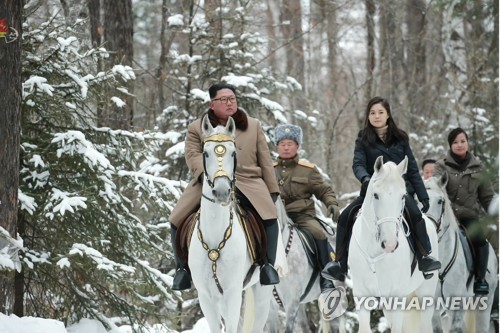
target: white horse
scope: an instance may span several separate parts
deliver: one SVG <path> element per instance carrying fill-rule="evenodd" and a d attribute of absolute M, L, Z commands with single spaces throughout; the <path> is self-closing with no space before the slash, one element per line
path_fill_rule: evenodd
<path fill-rule="evenodd" d="M 432 177 L 424 182 L 430 199 L 430 208 L 427 214 L 435 223 L 438 234 L 440 259 L 442 266 L 439 273 L 440 281 L 435 295 L 444 299 L 455 297 L 464 297 L 470 301 L 474 301 L 473 284 L 475 280 L 467 268 L 466 258 L 460 239 L 460 230 L 446 191 L 448 177 L 446 173 L 439 177 Z M 470 332 L 485 333 L 490 332 L 490 314 L 494 296 L 494 291 L 497 284 L 497 275 L 498 263 L 493 249 L 490 244 L 488 267 L 485 277 L 490 287 L 490 294 L 483 296 L 487 301 L 479 304 L 488 304 L 486 309 L 479 308 L 474 311 L 466 312 L 464 306 L 452 309 L 437 309 L 434 318 L 435 327 L 438 326 L 440 316 L 442 332 Z"/>
<path fill-rule="evenodd" d="M 425 302 L 424 298 L 433 300 L 438 278 L 436 273 L 429 279 L 425 280 L 423 274 L 416 268 L 412 273 L 411 268 L 413 256 L 403 228 L 403 213 L 406 191 L 405 182 L 402 176 L 407 171 L 407 157 L 398 165 L 392 162 L 383 163 L 382 157 L 378 157 L 374 165 L 374 173 L 370 181 L 360 213 L 354 224 L 349 249 L 349 257 L 348 261 L 353 285 L 353 295 L 358 301 L 364 298 L 382 297 L 386 305 L 383 308 L 384 314 L 391 326 L 391 333 L 408 332 L 412 330 L 419 332 L 432 332 L 432 317 L 434 309 L 432 305 L 423 306 Z M 358 303 L 357 308 L 359 312 L 359 332 L 371 332 L 370 325 L 370 305 L 366 303 Z M 400 303 L 410 299 L 422 305 L 419 312 L 409 311 L 411 315 L 419 314 L 419 321 L 415 323 L 415 316 L 405 318 L 405 312 L 406 306 Z M 431 221 L 424 217 L 434 255 L 438 256 L 437 236 Z M 386 306 L 392 301 L 393 306 Z"/>
<path fill-rule="evenodd" d="M 259 268 L 255 269 L 249 282 L 244 287 L 244 281 L 253 264 L 248 250 L 244 231 L 238 217 L 234 196 L 236 153 L 234 141 L 235 123 L 230 117 L 226 126 L 212 127 L 206 115 L 201 123 L 204 137 L 203 154 L 205 170 L 201 204 L 190 245 L 188 258 L 194 285 L 197 289 L 201 308 L 210 328 L 210 333 L 220 333 L 222 322 L 225 328 L 225 333 L 234 333 L 238 331 L 240 314 L 244 288 L 248 288 L 245 292 L 245 322 L 243 326 L 244 332 L 262 333 L 268 315 L 272 286 L 257 286 L 259 279 Z"/>
<path fill-rule="evenodd" d="M 288 266 L 288 274 L 280 279 L 280 283 L 276 285 L 273 293 L 276 298 L 271 300 L 271 309 L 268 320 L 268 327 L 270 333 L 282 332 L 279 327 L 279 308 L 282 307 L 286 313 L 285 326 L 285 333 L 291 333 L 296 332 L 297 318 L 300 318 L 301 310 L 305 304 L 318 300 L 321 293 L 319 282 L 319 271 L 312 266 L 308 259 L 303 243 L 300 238 L 299 232 L 294 223 L 288 216 L 285 208 L 281 200 L 277 200 L 276 204 L 281 233 L 282 242 L 285 249 Z M 340 332 L 344 332 L 342 325 L 337 321 L 329 321 L 321 320 L 319 324 L 320 332 L 330 332 L 337 331 L 340 327 Z"/>

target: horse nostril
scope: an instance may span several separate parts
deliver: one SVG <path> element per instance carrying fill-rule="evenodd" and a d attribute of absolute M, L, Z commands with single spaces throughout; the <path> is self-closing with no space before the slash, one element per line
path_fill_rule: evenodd
<path fill-rule="evenodd" d="M 384 250 L 385 248 L 385 242 L 381 242 L 381 246 Z"/>
<path fill-rule="evenodd" d="M 397 242 L 395 248 L 396 250 L 398 248 L 399 244 L 399 242 Z"/>

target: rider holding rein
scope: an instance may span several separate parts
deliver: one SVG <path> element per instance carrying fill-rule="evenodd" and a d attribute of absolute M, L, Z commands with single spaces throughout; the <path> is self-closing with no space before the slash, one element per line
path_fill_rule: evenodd
<path fill-rule="evenodd" d="M 418 262 L 418 267 L 423 273 L 440 269 L 442 264 L 430 255 L 431 247 L 426 228 L 425 222 L 414 198 L 415 193 L 423 206 L 422 212 L 426 212 L 429 208 L 429 198 L 409 143 L 408 135 L 402 130 L 398 128 L 392 117 L 389 101 L 381 97 L 374 97 L 368 103 L 365 116 L 364 129 L 360 131 L 356 140 L 352 167 L 356 177 L 362 184 L 359 197 L 343 210 L 337 226 L 336 241 L 336 261 L 330 263 L 323 271 L 324 275 L 338 280 L 343 281 L 347 272 L 347 264 L 349 237 L 349 223 L 353 210 L 359 209 L 363 202 L 370 179 L 374 172 L 374 165 L 377 158 L 382 155 L 384 162 L 392 161 L 398 165 L 407 155 L 408 159 L 407 173 L 403 176 L 406 183 L 407 194 L 405 198 L 405 206 L 411 216 L 410 229 L 413 234 L 416 245 L 416 254 Z"/>
<path fill-rule="evenodd" d="M 450 148 L 446 157 L 437 161 L 436 164 L 435 176 L 438 177 L 444 173 L 448 173 L 448 180 L 446 188 L 453 210 L 458 220 L 467 230 L 472 242 L 475 254 L 475 277 L 474 290 L 475 294 L 489 294 L 489 286 L 485 279 L 488 262 L 489 248 L 489 244 L 486 239 L 483 228 L 480 223 L 479 219 L 489 207 L 494 195 L 494 191 L 492 186 L 485 175 L 484 169 L 480 160 L 469 151 L 469 145 L 468 136 L 462 128 L 455 128 L 448 134 L 448 141 Z"/>
<path fill-rule="evenodd" d="M 271 285 L 279 283 L 279 276 L 273 266 L 276 258 L 277 241 L 279 230 L 277 222 L 277 213 L 274 201 L 279 197 L 279 189 L 274 172 L 273 164 L 269 149 L 264 133 L 258 120 L 247 115 L 245 111 L 238 106 L 235 86 L 225 83 L 216 83 L 209 88 L 210 108 L 204 115 L 189 125 L 185 143 L 185 158 L 193 178 L 178 201 L 170 216 L 171 228 L 171 240 L 176 263 L 176 269 L 172 289 L 177 290 L 189 289 L 191 285 L 191 277 L 187 263 L 182 262 L 176 253 L 175 240 L 177 228 L 185 221 L 188 216 L 199 208 L 201 199 L 204 167 L 203 162 L 203 151 L 202 118 L 207 113 L 212 126 L 225 125 L 230 116 L 234 119 L 236 126 L 235 144 L 237 152 L 236 183 L 236 195 L 239 201 L 245 206 L 251 206 L 259 215 L 264 224 L 267 236 L 267 262 L 261 267 L 260 282 L 264 285 Z"/>
<path fill-rule="evenodd" d="M 321 271 L 330 260 L 327 239 L 320 222 L 316 216 L 315 206 L 312 196 L 323 202 L 332 218 L 336 221 L 339 214 L 339 209 L 335 194 L 331 187 L 324 179 L 315 165 L 304 160 L 300 160 L 297 153 L 302 142 L 302 129 L 298 126 L 288 124 L 276 126 L 275 131 L 275 143 L 279 158 L 274 164 L 276 176 L 280 187 L 281 198 L 284 203 L 287 214 L 299 227 L 310 232 L 315 239 Z M 320 286 L 322 291 L 334 287 L 332 282 L 320 276 Z"/>

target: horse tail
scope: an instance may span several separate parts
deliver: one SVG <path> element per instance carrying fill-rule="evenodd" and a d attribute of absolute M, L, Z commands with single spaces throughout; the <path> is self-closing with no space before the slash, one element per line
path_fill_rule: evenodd
<path fill-rule="evenodd" d="M 251 333 L 253 328 L 253 324 L 255 319 L 255 310 L 254 312 L 255 302 L 253 288 L 248 288 L 245 290 L 244 301 L 243 326 L 243 332 L 246 333 Z"/>
<path fill-rule="evenodd" d="M 404 310 L 403 328 L 403 332 L 419 332 L 419 328 L 421 327 L 420 320 L 420 311 L 414 308 L 410 308 L 409 310 L 405 311 Z M 411 299 L 416 296 L 415 292 L 412 292 L 408 297 L 408 299 Z"/>
<path fill-rule="evenodd" d="M 472 333 L 476 332 L 476 321 L 475 312 L 471 310 L 466 310 L 465 316 L 465 320 L 466 332 L 468 332 Z"/>

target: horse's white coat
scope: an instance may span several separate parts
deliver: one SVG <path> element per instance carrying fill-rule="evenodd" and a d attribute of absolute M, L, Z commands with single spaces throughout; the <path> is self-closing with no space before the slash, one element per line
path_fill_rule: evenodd
<path fill-rule="evenodd" d="M 449 270 L 444 277 L 443 281 L 438 284 L 436 293 L 437 297 L 463 296 L 468 298 L 473 296 L 473 280 L 467 288 L 466 283 L 469 274 L 467 270 L 465 257 L 462 246 L 458 237 L 459 227 L 446 192 L 447 175 L 443 174 L 440 178 L 433 177 L 425 181 L 426 188 L 430 199 L 430 208 L 427 215 L 437 223 L 438 231 L 440 260 L 442 265 L 440 272 L 444 271 L 445 267 L 450 266 Z M 490 244 L 490 252 L 486 279 L 490 287 L 490 292 L 487 296 L 488 309 L 475 311 L 475 316 L 466 315 L 463 309 L 443 311 L 436 311 L 433 319 L 435 327 L 439 325 L 439 317 L 441 321 L 442 332 L 459 331 L 486 333 L 490 331 L 490 314 L 493 301 L 494 292 L 497 282 L 498 263 L 493 249 Z M 455 250 L 455 242 L 458 242 L 455 261 L 453 261 Z"/>
<path fill-rule="evenodd" d="M 208 322 L 211 333 L 220 333 L 222 322 L 225 328 L 225 333 L 237 333 L 242 303 L 243 281 L 252 264 L 247 248 L 245 236 L 237 216 L 232 198 L 232 190 L 231 181 L 233 176 L 235 160 L 232 155 L 235 150 L 234 141 L 227 141 L 219 142 L 209 141 L 204 144 L 206 174 L 205 172 L 202 194 L 207 198 L 202 198 L 199 217 L 189 248 L 189 261 L 193 282 L 197 290 L 202 311 Z M 262 333 L 268 315 L 271 293 L 271 287 L 257 287 L 259 268 L 251 279 L 254 284 L 251 289 L 253 293 L 252 297 L 245 297 L 256 302 L 245 304 L 252 307 L 246 312 L 251 314 L 254 320 L 243 327 L 253 326 L 251 332 Z M 234 121 L 230 118 L 226 127 L 218 126 L 213 129 L 206 116 L 203 121 L 203 127 L 205 138 L 217 133 L 234 137 L 235 127 Z M 207 251 L 203 247 L 197 235 L 198 226 L 204 241 L 210 249 L 220 249 L 220 256 L 216 263 L 216 275 L 223 293 L 217 287 L 212 268 L 213 263 L 208 257 Z M 226 151 L 219 160 L 214 151 L 217 145 L 222 145 Z M 232 214 L 233 223 L 230 236 L 225 236 Z M 227 177 L 214 177 L 217 171 L 222 171 L 226 173 Z M 221 248 L 219 244 L 226 238 L 226 244 Z M 213 181 L 213 189 L 210 185 L 209 181 Z"/>
<path fill-rule="evenodd" d="M 402 175 L 406 172 L 407 158 L 398 165 L 391 162 L 384 163 L 380 156 L 375 163 L 375 171 L 370 181 L 362 208 L 354 226 L 349 248 L 349 260 L 350 274 L 353 284 L 353 296 L 358 297 L 368 296 L 383 297 L 410 297 L 413 293 L 417 298 L 434 296 L 438 277 L 436 273 L 430 280 L 425 280 L 422 274 L 417 267 L 412 276 L 410 268 L 413 256 L 403 231 L 401 221 L 406 189 Z M 391 332 L 396 333 L 413 331 L 422 332 L 432 332 L 432 324 L 431 320 L 434 308 L 428 307 L 418 312 L 394 310 L 384 310 L 384 314 L 391 325 Z M 370 323 L 370 311 L 362 305 L 359 310 L 359 332 L 371 332 Z M 432 246 L 434 256 L 438 257 L 437 235 L 431 221 L 426 218 L 426 224 Z M 416 326 L 410 316 L 419 315 L 419 319 Z"/>

